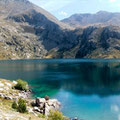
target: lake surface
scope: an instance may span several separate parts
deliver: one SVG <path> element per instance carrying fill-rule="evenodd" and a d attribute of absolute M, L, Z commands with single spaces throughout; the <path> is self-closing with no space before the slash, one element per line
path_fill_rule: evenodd
<path fill-rule="evenodd" d="M 120 120 L 120 60 L 98 60 L 100 59 L 94 60 L 84 59 L 80 60 L 76 59 L 77 60 L 71 59 L 67 59 L 65 60 L 28 60 L 6 61 L 0 61 L 0 78 L 3 78 L 13 80 L 20 78 L 29 82 L 30 86 L 31 85 L 34 92 L 33 97 L 45 97 L 43 96 L 48 95 L 52 98 L 57 98 L 62 104 L 61 110 L 66 116 L 73 117 L 77 116 L 79 119 L 90 120 Z"/>

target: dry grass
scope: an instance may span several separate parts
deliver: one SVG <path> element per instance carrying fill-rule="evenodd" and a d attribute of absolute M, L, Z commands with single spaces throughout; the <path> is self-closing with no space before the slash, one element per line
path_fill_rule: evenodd
<path fill-rule="evenodd" d="M 13 101 L 0 99 L 0 120 L 5 120 L 3 119 L 8 118 L 10 120 L 45 120 L 45 119 L 34 116 L 36 115 L 30 114 L 26 114 L 28 113 L 24 114 L 17 112 L 11 108 L 12 102 Z"/>

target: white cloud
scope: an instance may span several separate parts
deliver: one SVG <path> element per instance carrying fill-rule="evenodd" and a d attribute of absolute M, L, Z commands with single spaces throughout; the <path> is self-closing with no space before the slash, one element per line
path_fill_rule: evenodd
<path fill-rule="evenodd" d="M 120 7 L 120 4 L 117 4 L 117 7 Z"/>
<path fill-rule="evenodd" d="M 59 12 L 59 14 L 65 16 L 65 17 L 69 15 L 64 11 L 60 11 L 62 12 Z"/>
<path fill-rule="evenodd" d="M 106 2 L 112 3 L 117 2 L 117 0 L 106 0 Z M 99 2 L 103 2 L 104 4 L 105 0 L 99 0 Z"/>
<path fill-rule="evenodd" d="M 117 1 L 118 0 L 109 0 L 110 3 L 113 3 Z"/>
<path fill-rule="evenodd" d="M 31 1 L 38 4 L 40 6 L 45 9 L 50 11 L 50 12 L 58 10 L 62 8 L 75 1 L 76 0 L 29 0 Z"/>

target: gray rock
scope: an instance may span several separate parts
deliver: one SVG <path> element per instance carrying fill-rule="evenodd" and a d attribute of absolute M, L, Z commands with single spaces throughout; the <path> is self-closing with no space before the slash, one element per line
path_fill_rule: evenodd
<path fill-rule="evenodd" d="M 34 102 L 33 100 L 31 104 L 32 104 L 33 107 L 34 105 L 33 111 L 35 111 L 46 115 L 47 117 L 49 114 L 50 110 L 59 110 L 60 108 L 60 102 L 58 100 L 54 99 L 47 100 L 47 101 L 43 98 L 36 98 Z"/>
<path fill-rule="evenodd" d="M 5 96 L 4 99 L 8 100 L 12 100 L 13 98 L 10 96 Z"/>
<path fill-rule="evenodd" d="M 33 111 L 40 112 L 42 111 L 37 107 L 35 107 L 34 106 Z"/>

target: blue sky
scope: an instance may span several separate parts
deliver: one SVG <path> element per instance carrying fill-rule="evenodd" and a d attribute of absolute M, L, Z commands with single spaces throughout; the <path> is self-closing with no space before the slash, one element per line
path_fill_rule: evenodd
<path fill-rule="evenodd" d="M 59 19 L 60 19 L 60 20 L 70 16 L 71 15 L 77 13 L 95 13 L 101 10 L 113 12 L 120 12 L 120 0 L 29 0 L 32 2 L 43 8 L 51 13 Z"/>

